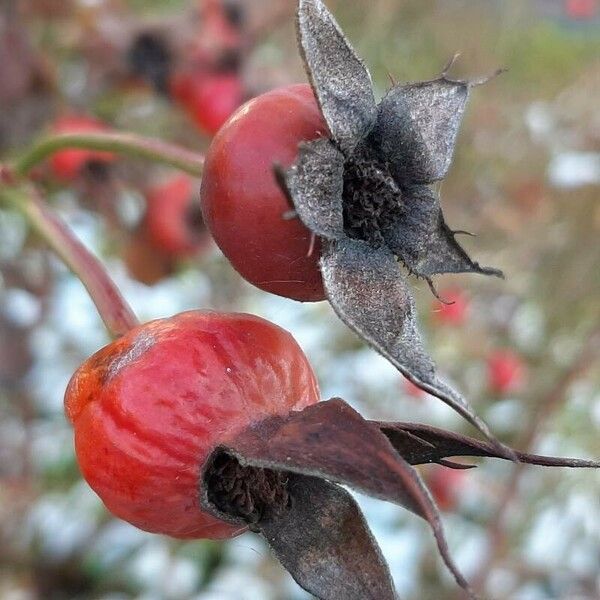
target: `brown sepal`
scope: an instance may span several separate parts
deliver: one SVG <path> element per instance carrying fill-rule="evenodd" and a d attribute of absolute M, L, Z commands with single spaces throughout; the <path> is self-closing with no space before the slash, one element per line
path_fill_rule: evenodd
<path fill-rule="evenodd" d="M 453 468 L 467 468 L 471 465 L 461 465 L 443 459 L 458 456 L 505 458 L 492 444 L 469 437 L 426 425 L 400 422 L 395 423 L 383 422 L 376 422 L 380 429 L 388 438 L 398 453 L 411 465 L 430 463 L 436 463 Z M 514 451 L 519 462 L 541 466 L 583 468 L 600 468 L 600 462 L 596 461 L 568 458 L 545 456 Z"/>
<path fill-rule="evenodd" d="M 287 472 L 318 478 L 349 486 L 366 494 L 403 506 L 426 520 L 432 528 L 442 557 L 458 583 L 471 594 L 468 584 L 451 558 L 437 508 L 416 470 L 401 457 L 375 423 L 370 423 L 341 399 L 332 399 L 309 407 L 300 412 L 292 412 L 286 417 L 270 417 L 237 434 L 216 451 L 228 454 L 238 460 L 241 465 Z M 294 522 L 294 517 L 280 517 L 285 508 L 274 512 L 274 517 L 285 526 Z M 264 532 L 264 524 L 259 521 L 255 526 L 258 531 Z M 269 529 L 268 542 L 272 543 L 274 530 Z M 203 502 L 215 512 L 206 497 Z"/>
<path fill-rule="evenodd" d="M 287 490 L 291 499 L 290 507 L 260 522 L 253 528 L 266 539 L 275 555 L 301 587 L 322 600 L 331 600 L 343 598 L 349 600 L 396 600 L 396 594 L 388 567 L 356 502 L 348 492 L 339 486 L 319 478 L 290 473 L 287 482 Z"/>

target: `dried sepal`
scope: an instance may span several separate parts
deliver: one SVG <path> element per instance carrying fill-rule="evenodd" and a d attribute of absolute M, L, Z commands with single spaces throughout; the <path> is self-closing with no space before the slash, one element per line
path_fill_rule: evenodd
<path fill-rule="evenodd" d="M 263 536 L 278 559 L 302 588 L 321 600 L 393 600 L 397 598 L 387 564 L 383 558 L 358 505 L 349 493 L 339 486 L 315 477 L 293 474 L 288 474 L 287 487 L 291 501 L 289 509 L 278 513 L 256 525 L 255 530 Z"/>
<path fill-rule="evenodd" d="M 377 422 L 380 429 L 388 438 L 400 455 L 409 463 L 413 465 L 429 463 L 437 463 L 449 466 L 445 458 L 458 456 L 471 457 L 478 457 L 507 458 L 497 452 L 494 446 L 484 441 L 426 425 L 410 423 L 403 423 Z M 596 461 L 568 458 L 552 457 L 520 452 L 515 450 L 514 454 L 519 462 L 540 466 L 582 468 L 600 468 L 600 462 Z"/>
<path fill-rule="evenodd" d="M 463 397 L 437 377 L 433 362 L 424 349 L 416 322 L 414 300 L 391 251 L 384 247 L 376 249 L 359 240 L 344 239 L 323 244 L 321 262 L 324 286 L 330 302 L 339 317 L 410 380 L 422 389 L 444 401 L 482 432 L 503 456 L 513 458 L 512 452 L 497 441 L 487 426 Z"/>
<path fill-rule="evenodd" d="M 502 277 L 502 272 L 497 269 L 482 266 L 472 260 L 456 239 L 456 235 L 445 222 L 437 193 L 428 186 L 418 185 L 403 189 L 403 201 L 396 213 L 393 225 L 382 232 L 387 245 L 394 254 L 398 256 L 410 272 L 428 279 L 437 274 L 450 273 L 477 273 Z"/>
<path fill-rule="evenodd" d="M 447 173 L 452 160 L 458 132 L 469 95 L 470 83 L 462 81 L 454 81 L 443 76 L 435 80 L 396 86 L 391 89 L 378 105 L 377 123 L 370 136 L 371 141 L 388 163 L 392 173 L 399 182 L 405 182 L 426 184 L 442 179 Z"/>
<path fill-rule="evenodd" d="M 306 71 L 325 120 L 334 139 L 344 152 L 350 153 L 359 141 L 369 132 L 376 120 L 376 107 L 370 74 L 362 61 L 356 54 L 332 15 L 320 0 L 299 0 L 297 18 L 297 36 Z"/>
<path fill-rule="evenodd" d="M 432 528 L 441 556 L 461 587 L 469 592 L 469 586 L 451 558 L 437 509 L 418 473 L 395 450 L 387 438 L 376 425 L 367 421 L 341 399 L 333 399 L 309 407 L 299 412 L 292 412 L 286 417 L 268 418 L 237 434 L 219 450 L 234 456 L 243 465 L 267 469 L 284 471 L 321 478 L 349 486 L 368 495 L 392 502 L 404 507 L 426 520 Z"/>
<path fill-rule="evenodd" d="M 300 144 L 297 159 L 294 165 L 279 177 L 279 181 L 284 184 L 289 197 L 299 218 L 313 233 L 327 239 L 338 239 L 344 235 L 342 200 L 344 163 L 344 157 L 327 138 Z"/>
<path fill-rule="evenodd" d="M 452 61 L 438 79 L 394 87 L 376 107 L 369 74 L 321 0 L 298 0 L 297 35 L 306 70 L 332 138 L 300 145 L 298 162 L 286 173 L 277 170 L 277 180 L 304 224 L 317 236 L 322 238 L 320 267 L 326 293 L 336 313 L 351 328 L 393 364 L 417 386 L 443 400 L 479 429 L 502 455 L 514 460 L 514 454 L 499 443 L 463 397 L 437 377 L 433 362 L 424 349 L 416 323 L 413 298 L 395 260 L 401 261 L 410 273 L 424 278 L 437 298 L 432 279 L 435 274 L 468 272 L 502 276 L 500 271 L 479 265 L 469 257 L 445 222 L 437 194 L 427 184 L 442 178 L 448 171 L 470 88 L 485 81 L 457 81 L 446 76 Z"/>

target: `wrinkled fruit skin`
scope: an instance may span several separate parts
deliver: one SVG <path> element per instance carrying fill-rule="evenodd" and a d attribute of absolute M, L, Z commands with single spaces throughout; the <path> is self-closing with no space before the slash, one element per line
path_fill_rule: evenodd
<path fill-rule="evenodd" d="M 201 200 L 204 219 L 216 242 L 237 271 L 251 283 L 263 290 L 300 301 L 319 301 L 325 298 L 319 265 L 319 243 L 316 239 L 314 250 L 310 255 L 312 233 L 297 219 L 284 219 L 284 215 L 291 207 L 277 183 L 273 173 L 275 163 L 287 168 L 296 160 L 299 143 L 329 135 L 309 84 L 300 84 L 274 90 L 249 101 L 225 125 L 214 139 L 207 156 L 201 190 Z"/>
<path fill-rule="evenodd" d="M 84 149 L 67 149 L 56 152 L 50 159 L 51 170 L 56 178 L 66 182 L 71 181 L 78 177 L 85 166 L 91 162 L 108 163 L 114 161 L 115 157 L 113 153 Z M 65 134 L 105 132 L 109 129 L 105 124 L 91 117 L 86 116 L 70 115 L 57 120 L 52 128 L 53 134 Z"/>
<path fill-rule="evenodd" d="M 147 208 L 145 218 L 146 235 L 153 246 L 169 256 L 178 257 L 192 256 L 201 249 L 208 239 L 207 233 L 200 216 L 200 208 L 197 196 L 199 192 L 192 178 L 183 174 L 172 177 L 152 188 L 146 194 Z"/>
<path fill-rule="evenodd" d="M 171 93 L 176 102 L 180 104 L 201 131 L 214 135 L 241 104 L 244 98 L 244 85 L 238 74 L 232 73 L 217 73 L 205 72 L 200 69 L 195 69 L 190 72 L 179 73 L 173 79 L 171 85 Z"/>
<path fill-rule="evenodd" d="M 216 446 L 229 440 L 247 426 L 271 415 L 284 415 L 319 401 L 318 386 L 307 359 L 291 335 L 274 324 L 251 315 L 193 311 L 141 325 L 93 355 L 73 375 L 65 395 L 66 414 L 74 426 L 77 458 L 83 475 L 111 512 L 141 529 L 180 538 L 229 538 L 242 532 L 243 528 L 233 526 L 202 512 L 199 505 L 201 473 L 207 458 Z"/>

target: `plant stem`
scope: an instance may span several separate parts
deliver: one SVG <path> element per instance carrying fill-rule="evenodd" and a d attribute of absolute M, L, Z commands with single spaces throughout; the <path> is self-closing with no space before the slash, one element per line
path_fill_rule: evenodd
<path fill-rule="evenodd" d="M 37 190 L 31 187 L 26 190 L 22 188 L 8 188 L 0 189 L 0 196 L 8 201 L 24 215 L 30 225 L 48 244 L 85 286 L 110 334 L 114 337 L 119 337 L 138 325 L 139 322 L 116 285 L 111 279 L 101 262 L 87 250 L 63 221 L 48 208 Z"/>
<path fill-rule="evenodd" d="M 41 140 L 36 144 L 14 164 L 14 171 L 17 176 L 23 177 L 27 175 L 31 169 L 56 151 L 67 148 L 86 149 L 119 153 L 135 157 L 148 159 L 175 167 L 193 176 L 201 176 L 203 171 L 204 157 L 187 149 L 156 139 L 144 137 L 136 134 L 119 132 L 95 132 L 93 133 L 79 133 L 55 135 Z"/>

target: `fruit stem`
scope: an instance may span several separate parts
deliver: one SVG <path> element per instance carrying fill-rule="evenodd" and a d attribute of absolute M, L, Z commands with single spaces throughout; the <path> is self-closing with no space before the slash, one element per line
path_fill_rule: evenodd
<path fill-rule="evenodd" d="M 163 163 L 179 169 L 193 176 L 201 177 L 203 170 L 204 156 L 176 145 L 159 140 L 125 132 L 95 132 L 93 133 L 73 133 L 56 135 L 44 138 L 39 141 L 27 152 L 17 160 L 13 167 L 15 174 L 20 177 L 25 177 L 31 169 L 56 151 L 67 148 L 73 148 L 113 152 Z"/>
<path fill-rule="evenodd" d="M 26 189 L 13 187 L 0 187 L 0 199 L 5 201 L 21 212 L 31 226 L 48 244 L 52 249 L 85 286 L 111 336 L 119 337 L 138 325 L 139 321 L 100 261 L 76 238 L 70 228 L 55 214 L 47 207 L 38 190 L 31 186 Z"/>

